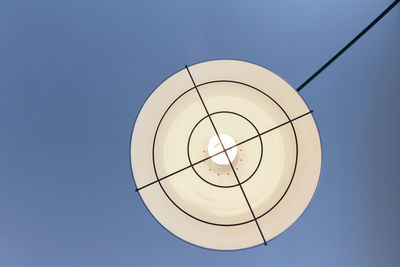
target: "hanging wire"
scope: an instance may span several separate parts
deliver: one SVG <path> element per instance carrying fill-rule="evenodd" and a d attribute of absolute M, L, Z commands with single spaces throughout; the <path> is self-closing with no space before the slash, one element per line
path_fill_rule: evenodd
<path fill-rule="evenodd" d="M 324 65 L 312 75 L 304 82 L 297 88 L 297 92 L 301 90 L 310 82 L 332 63 L 349 48 L 357 41 L 367 32 L 380 20 L 392 9 L 400 2 L 400 0 L 396 0 L 389 6 L 377 17 L 365 28 L 353 39 L 334 56 Z"/>

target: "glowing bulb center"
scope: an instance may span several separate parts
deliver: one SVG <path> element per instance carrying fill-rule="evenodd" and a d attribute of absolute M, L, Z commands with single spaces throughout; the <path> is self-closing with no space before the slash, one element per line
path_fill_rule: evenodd
<path fill-rule="evenodd" d="M 230 147 L 235 146 L 236 144 L 233 138 L 228 135 L 224 134 L 220 134 L 219 136 L 223 144 L 224 148 L 229 150 L 226 151 L 228 155 L 229 159 L 228 161 L 228 159 L 225 153 L 221 153 L 211 158 L 211 160 L 215 163 L 219 165 L 229 165 L 229 161 L 233 162 L 237 154 L 237 147 L 232 148 L 232 149 L 228 149 Z M 224 150 L 217 135 L 215 135 L 215 136 L 211 138 L 208 144 L 208 152 L 209 156 L 211 156 L 220 152 Z"/>

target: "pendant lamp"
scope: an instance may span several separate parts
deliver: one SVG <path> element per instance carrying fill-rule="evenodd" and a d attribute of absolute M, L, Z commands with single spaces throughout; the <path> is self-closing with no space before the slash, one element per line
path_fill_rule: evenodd
<path fill-rule="evenodd" d="M 169 231 L 183 240 L 205 248 L 224 250 L 242 249 L 267 242 L 287 229 L 302 213 L 310 202 L 318 182 L 321 166 L 321 149 L 319 133 L 311 111 L 296 91 L 280 77 L 266 69 L 251 63 L 235 60 L 213 60 L 186 67 L 165 80 L 151 95 L 144 104 L 136 120 L 131 141 L 131 165 L 138 192 L 153 216 Z"/>

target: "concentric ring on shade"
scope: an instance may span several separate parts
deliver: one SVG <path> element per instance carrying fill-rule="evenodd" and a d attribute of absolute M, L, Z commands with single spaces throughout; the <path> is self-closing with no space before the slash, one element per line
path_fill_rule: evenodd
<path fill-rule="evenodd" d="M 212 172 L 211 168 L 215 165 L 211 162 L 212 158 L 204 162 L 209 164 L 199 164 L 192 167 L 193 171 L 205 182 L 218 187 L 222 187 L 226 188 L 230 187 L 239 186 L 236 180 L 232 178 L 233 174 L 229 167 L 223 168 L 218 172 Z M 261 136 L 259 136 L 259 149 L 252 150 L 252 153 L 258 153 L 254 163 L 249 165 L 247 161 L 244 170 L 250 172 L 247 174 L 242 172 L 239 178 L 241 184 L 250 179 L 255 173 L 261 164 L 263 153 L 263 145 Z M 191 144 L 196 143 L 191 141 L 196 129 L 203 122 L 208 120 L 208 116 L 205 116 L 194 126 L 189 136 L 187 144 L 187 151 L 189 163 L 192 165 L 194 163 L 191 159 L 191 151 L 197 152 L 197 159 L 205 158 L 208 156 L 208 152 L 200 145 L 197 149 L 191 148 Z M 253 131 L 250 131 L 247 136 L 254 136 L 260 133 L 253 123 L 243 116 L 234 112 L 224 111 L 221 111 L 210 114 L 211 116 L 224 115 L 228 115 L 247 121 L 251 126 Z M 236 166 L 236 171 L 238 171 L 243 162 L 243 158 L 241 158 L 244 149 L 240 149 L 238 157 L 235 158 L 234 162 Z M 231 125 L 235 126 L 234 120 L 227 120 Z M 216 156 L 222 156 L 226 158 L 225 154 L 221 154 Z M 216 182 L 212 180 L 218 180 Z"/>
<path fill-rule="evenodd" d="M 263 243 L 260 231 L 268 241 L 282 232 L 298 218 L 307 206 L 315 190 L 319 177 L 321 162 L 321 151 L 318 131 L 312 116 L 304 101 L 285 81 L 266 69 L 247 62 L 232 60 L 216 60 L 198 64 L 190 67 L 190 71 L 197 85 L 198 94 L 186 70 L 179 71 L 161 84 L 147 100 L 138 116 L 132 136 L 131 145 L 131 163 L 135 181 L 144 202 L 156 219 L 172 233 L 189 242 L 204 247 L 215 249 L 240 249 Z M 232 163 L 241 182 L 240 186 L 218 187 L 204 181 L 191 169 L 206 166 L 210 173 L 206 180 L 238 186 L 230 166 L 216 166 L 205 152 L 210 139 L 216 135 L 204 108 L 199 98 L 199 93 L 211 115 L 230 111 L 248 120 L 238 121 L 234 123 L 223 117 L 213 120 L 219 134 L 226 134 L 234 138 L 239 150 L 235 159 Z M 187 141 L 194 127 L 201 120 L 202 127 L 196 130 L 196 151 L 190 154 L 192 164 L 188 161 Z M 262 160 L 251 178 L 244 183 L 242 179 L 246 179 L 260 143 L 262 139 Z M 243 195 L 245 194 L 254 213 L 253 217 Z M 255 133 L 248 121 L 250 121 L 261 134 Z M 255 221 L 260 226 L 258 230 Z"/>

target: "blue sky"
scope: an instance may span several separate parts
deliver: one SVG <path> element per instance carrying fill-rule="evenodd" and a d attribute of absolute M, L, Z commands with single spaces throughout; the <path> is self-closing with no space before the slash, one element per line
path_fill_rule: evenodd
<path fill-rule="evenodd" d="M 236 252 L 218 252 L 195 247 L 174 237 L 154 220 L 135 192 L 129 163 L 129 142 L 134 120 L 142 104 L 159 83 L 184 66 L 211 59 L 230 58 L 253 62 L 271 70 L 296 87 L 321 66 L 392 2 L 387 0 L 289 1 L 121 1 L 93 0 L 52 1 L 4 0 L 0 4 L 0 266 L 249 266 L 400 266 L 400 195 L 397 190 L 400 185 L 399 132 L 400 6 L 395 8 L 369 32 L 300 93 L 313 112 L 321 135 L 323 159 L 319 186 L 308 209 L 294 225 L 267 245 Z"/>

